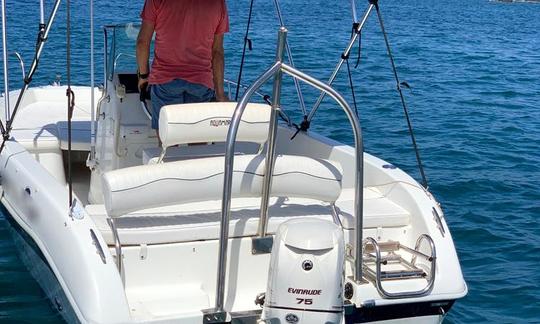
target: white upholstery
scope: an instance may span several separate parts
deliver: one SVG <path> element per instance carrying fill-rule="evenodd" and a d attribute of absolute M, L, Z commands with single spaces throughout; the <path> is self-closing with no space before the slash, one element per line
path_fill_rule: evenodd
<path fill-rule="evenodd" d="M 208 142 L 225 142 L 231 119 L 237 104 L 234 102 L 223 103 L 219 102 L 213 103 L 204 103 L 171 105 L 163 107 L 160 112 L 159 121 L 159 135 L 164 147 L 168 147 L 180 144 Z M 268 133 L 268 126 L 270 115 L 270 106 L 263 104 L 248 104 L 242 117 L 237 137 L 237 141 L 243 141 L 261 143 L 265 143 Z"/>
<path fill-rule="evenodd" d="M 364 197 L 363 206 L 363 214 L 364 218 L 363 223 L 363 228 L 392 227 L 400 227 L 410 225 L 410 214 L 405 209 L 388 198 L 376 187 L 364 187 L 363 193 Z M 354 214 L 355 214 L 354 200 L 355 192 L 354 188 L 344 188 L 341 195 L 335 204 L 339 211 L 341 222 L 344 229 L 354 229 L 356 225 Z"/>
<path fill-rule="evenodd" d="M 108 215 L 112 217 L 118 217 L 138 210 L 184 203 L 222 199 L 224 164 L 224 157 L 205 158 L 179 161 L 162 164 L 138 166 L 111 171 L 104 174 L 102 180 L 104 200 Z M 271 196 L 302 197 L 329 202 L 335 201 L 341 193 L 342 179 L 342 170 L 340 165 L 330 161 L 299 156 L 277 156 L 275 165 Z M 264 176 L 264 156 L 258 155 L 235 156 L 232 186 L 232 197 L 260 197 L 262 193 L 262 184 Z"/>
<path fill-rule="evenodd" d="M 13 138 L 25 148 L 31 152 L 37 152 L 58 150 L 60 148 L 60 144 L 58 134 L 58 130 L 55 125 L 48 125 L 42 128 L 28 129 L 14 129 L 11 134 Z"/>
<path fill-rule="evenodd" d="M 363 213 L 364 217 L 363 228 L 389 227 L 402 227 L 410 224 L 410 216 L 407 211 L 387 198 L 381 197 L 382 198 L 370 199 L 364 199 Z M 354 229 L 356 225 L 355 223 L 354 210 L 354 200 L 349 200 L 343 201 L 339 200 L 335 203 L 340 213 L 342 225 L 344 229 Z"/>
<path fill-rule="evenodd" d="M 72 150 L 77 151 L 90 151 L 91 141 L 91 121 L 72 121 L 72 132 L 71 136 L 72 146 Z M 68 122 L 62 121 L 57 123 L 58 131 L 58 137 L 60 141 L 60 145 L 61 149 L 66 150 L 68 149 Z"/>

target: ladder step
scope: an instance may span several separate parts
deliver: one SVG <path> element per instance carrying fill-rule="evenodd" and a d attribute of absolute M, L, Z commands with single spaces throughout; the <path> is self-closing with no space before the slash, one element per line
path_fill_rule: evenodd
<path fill-rule="evenodd" d="M 386 255 L 381 257 L 380 262 L 385 265 L 389 263 L 401 263 L 404 261 L 402 257 L 398 254 L 392 253 L 390 253 Z M 367 255 L 366 256 L 366 261 L 376 262 L 376 256 L 373 254 L 369 254 Z"/>
<path fill-rule="evenodd" d="M 425 278 L 427 275 L 423 270 L 419 269 L 415 269 L 411 270 L 401 270 L 385 271 L 381 271 L 381 280 L 387 280 L 408 279 L 421 278 Z"/>
<path fill-rule="evenodd" d="M 396 241 L 389 241 L 387 242 L 382 242 L 378 243 L 379 249 L 380 247 L 380 252 L 391 252 L 396 251 L 400 249 L 400 243 Z M 364 251 L 366 253 L 374 253 L 375 249 L 373 245 L 371 244 L 366 244 Z"/>

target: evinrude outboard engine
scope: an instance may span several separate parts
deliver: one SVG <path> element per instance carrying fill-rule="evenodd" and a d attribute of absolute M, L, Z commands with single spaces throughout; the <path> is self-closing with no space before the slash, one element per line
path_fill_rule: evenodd
<path fill-rule="evenodd" d="M 310 324 L 315 323 L 341 323 L 343 312 L 343 303 L 342 294 L 343 290 L 344 242 L 342 229 L 333 223 L 328 221 L 317 219 L 298 219 L 285 222 L 278 228 L 272 248 L 268 282 L 262 318 L 265 323 L 281 323 L 285 324 L 298 323 Z"/>

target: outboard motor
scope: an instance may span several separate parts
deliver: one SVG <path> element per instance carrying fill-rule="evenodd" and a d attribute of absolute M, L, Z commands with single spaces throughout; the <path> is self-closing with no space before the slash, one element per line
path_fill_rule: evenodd
<path fill-rule="evenodd" d="M 264 323 L 280 323 L 287 324 L 302 323 L 306 324 L 319 323 L 341 323 L 343 315 L 344 247 L 344 242 L 342 229 L 334 223 L 318 219 L 298 219 L 288 221 L 280 225 L 276 234 L 271 254 L 268 283 L 265 298 L 262 319 Z"/>

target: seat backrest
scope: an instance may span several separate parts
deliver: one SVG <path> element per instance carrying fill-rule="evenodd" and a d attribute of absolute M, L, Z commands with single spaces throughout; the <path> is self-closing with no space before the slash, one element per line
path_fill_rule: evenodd
<path fill-rule="evenodd" d="M 109 217 L 119 217 L 135 211 L 151 208 L 169 206 L 178 204 L 222 199 L 223 190 L 224 156 L 179 161 L 160 164 L 136 166 L 107 172 L 103 176 L 102 182 L 105 206 Z M 339 164 L 331 161 L 300 156 L 285 156 L 281 155 L 276 157 L 271 196 L 278 197 L 299 197 L 315 199 L 333 203 L 341 194 L 342 182 L 342 170 Z M 265 163 L 264 155 L 243 155 L 235 157 L 232 187 L 232 198 L 261 197 Z"/>
<path fill-rule="evenodd" d="M 236 107 L 237 103 L 233 102 L 213 102 L 211 103 L 205 103 L 185 104 L 164 106 L 160 111 L 159 122 L 159 135 L 164 148 L 181 144 L 213 142 L 225 142 L 232 116 Z M 237 141 L 253 142 L 261 144 L 266 142 L 268 134 L 268 127 L 271 109 L 269 105 L 249 103 L 246 108 L 242 117 L 237 137 Z"/>

